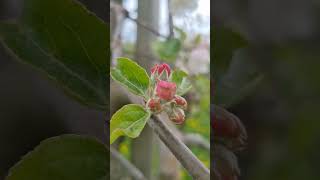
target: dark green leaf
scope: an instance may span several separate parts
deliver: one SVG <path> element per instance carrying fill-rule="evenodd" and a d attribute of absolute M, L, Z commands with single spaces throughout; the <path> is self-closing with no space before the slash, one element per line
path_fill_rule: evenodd
<path fill-rule="evenodd" d="M 154 47 L 154 49 L 156 53 L 162 60 L 166 61 L 171 62 L 175 61 L 181 49 L 181 41 L 178 39 L 174 38 L 164 41 L 159 41 L 155 42 Z"/>
<path fill-rule="evenodd" d="M 211 71 L 214 75 L 214 77 L 220 76 L 227 70 L 234 53 L 234 51 L 247 45 L 246 41 L 240 34 L 225 28 L 219 27 L 215 27 L 214 26 L 212 35 L 213 39 L 212 53 L 213 63 L 210 64 L 214 67 L 211 67 L 212 71 Z"/>
<path fill-rule="evenodd" d="M 214 91 L 215 92 L 214 99 L 214 103 L 220 105 L 227 107 L 239 102 L 241 100 L 248 95 L 255 89 L 258 84 L 262 79 L 262 74 L 258 70 L 247 51 L 245 49 L 241 49 L 236 51 L 235 55 L 231 63 L 227 72 L 219 79 L 217 81 Z"/>
<path fill-rule="evenodd" d="M 191 83 L 190 82 L 187 77 L 188 75 L 187 73 L 181 70 L 176 70 L 172 72 L 170 79 L 170 81 L 175 82 L 177 86 L 177 93 L 178 95 L 182 95 L 188 92 L 192 87 Z"/>
<path fill-rule="evenodd" d="M 109 166 L 109 153 L 103 144 L 92 138 L 85 137 L 74 135 L 65 135 L 57 137 L 51 138 L 44 141 L 37 147 L 33 151 L 29 153 L 18 163 L 11 169 L 6 180 L 71 180 L 75 179 L 80 180 L 100 180 L 107 179 Z"/>
<path fill-rule="evenodd" d="M 130 104 L 124 106 L 113 115 L 110 122 L 110 144 L 111 144 L 120 136 L 125 135 L 129 137 L 134 138 L 138 137 L 143 129 L 147 121 L 150 117 L 150 112 L 146 111 L 142 106 L 135 104 Z"/>
<path fill-rule="evenodd" d="M 111 69 L 111 77 L 115 80 L 122 84 L 124 86 L 130 91 L 136 95 L 145 96 L 148 89 L 150 83 L 150 79 L 145 69 L 140 66 L 135 62 L 129 59 L 125 58 L 118 58 L 117 61 L 117 65 L 116 67 Z"/>
<path fill-rule="evenodd" d="M 75 1 L 71 0 L 56 0 L 52 1 L 34 0 L 29 0 L 24 2 L 23 13 L 22 18 L 16 23 L 0 24 L 0 38 L 4 45 L 20 60 L 35 67 L 41 71 L 46 73 L 49 78 L 59 83 L 68 93 L 83 103 L 106 111 L 108 102 L 106 96 L 107 91 L 108 60 L 109 54 L 108 50 L 109 44 L 109 35 L 107 25 L 101 20 L 88 11 L 81 5 Z"/>

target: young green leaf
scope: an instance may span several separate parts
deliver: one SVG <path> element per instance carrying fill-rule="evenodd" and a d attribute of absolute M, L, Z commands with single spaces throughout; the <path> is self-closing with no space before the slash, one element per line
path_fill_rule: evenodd
<path fill-rule="evenodd" d="M 143 129 L 147 121 L 150 117 L 151 116 L 150 112 L 146 111 L 142 106 L 135 104 L 130 104 L 124 106 L 113 115 L 110 122 L 110 144 L 111 144 L 120 136 L 125 135 L 129 137 L 134 138 L 138 137 Z"/>
<path fill-rule="evenodd" d="M 187 73 L 181 70 L 175 70 L 171 75 L 170 79 L 171 81 L 176 83 L 177 87 L 177 93 L 178 95 L 182 95 L 188 92 L 192 87 L 191 83 L 190 82 L 187 77 L 188 75 Z"/>
<path fill-rule="evenodd" d="M 131 92 L 137 95 L 141 96 L 145 96 L 148 89 L 150 83 L 150 79 L 145 69 L 140 66 L 135 62 L 129 59 L 125 58 L 118 58 L 117 61 L 117 65 L 116 67 L 111 69 L 111 77 L 115 80 L 122 84 L 125 87 Z"/>
<path fill-rule="evenodd" d="M 181 41 L 178 39 L 174 38 L 164 41 L 159 41 L 155 42 L 153 48 L 157 54 L 162 60 L 171 62 L 175 61 L 181 49 Z"/>
<path fill-rule="evenodd" d="M 97 17 L 88 11 L 80 4 L 73 0 L 56 0 L 52 1 L 34 0 L 29 0 L 24 2 L 22 18 L 15 23 L 0 24 L 0 40 L 9 51 L 20 60 L 47 74 L 50 79 L 60 84 L 67 93 L 83 103 L 105 111 L 108 105 L 107 96 L 107 76 L 109 72 L 107 59 L 109 56 L 109 34 L 107 25 Z"/>
<path fill-rule="evenodd" d="M 6 180 L 58 180 L 56 179 L 65 180 L 69 180 L 73 179 L 82 180 L 99 180 L 108 178 L 109 160 L 109 153 L 104 144 L 103 144 L 92 138 L 75 135 L 64 135 L 61 136 L 50 138 L 44 141 L 31 152 L 24 156 L 20 162 L 18 163 L 10 170 Z"/>

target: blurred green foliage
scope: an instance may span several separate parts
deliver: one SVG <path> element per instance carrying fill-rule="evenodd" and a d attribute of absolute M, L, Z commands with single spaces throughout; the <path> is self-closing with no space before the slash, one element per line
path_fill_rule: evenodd
<path fill-rule="evenodd" d="M 189 113 L 187 114 L 187 118 L 185 126 L 181 129 L 185 132 L 190 133 L 199 133 L 209 141 L 210 137 L 210 88 L 209 83 L 210 85 L 210 80 L 204 75 L 198 75 L 193 77 L 193 81 L 192 82 L 194 87 L 194 91 L 193 91 L 196 101 L 190 101 L 189 104 Z"/>
<path fill-rule="evenodd" d="M 161 60 L 168 62 L 174 62 L 178 56 L 179 52 L 181 49 L 181 42 L 180 40 L 175 38 L 171 38 L 164 41 L 155 41 L 153 45 L 153 48 L 154 50 Z"/>

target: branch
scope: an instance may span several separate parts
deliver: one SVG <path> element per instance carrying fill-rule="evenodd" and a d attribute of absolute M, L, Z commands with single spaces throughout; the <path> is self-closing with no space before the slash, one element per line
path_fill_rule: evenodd
<path fill-rule="evenodd" d="M 131 16 L 130 15 L 129 11 L 127 10 L 123 7 L 113 2 L 110 2 L 110 7 L 114 7 L 121 8 L 122 12 L 126 18 L 127 18 L 133 21 L 134 22 L 138 25 L 149 31 L 155 35 L 161 37 L 168 39 L 169 37 L 162 34 L 156 30 L 150 27 L 146 24 L 143 24 L 145 23 L 139 21 Z"/>
<path fill-rule="evenodd" d="M 127 171 L 134 180 L 146 180 L 146 179 L 142 173 L 138 169 L 122 156 L 115 150 L 112 148 L 110 148 L 110 151 L 111 157 L 115 158 Z"/>
<path fill-rule="evenodd" d="M 154 29 L 153 29 L 147 25 L 142 22 L 138 21 L 137 19 L 133 18 L 128 14 L 127 18 L 131 20 L 137 24 L 138 25 L 149 31 L 157 36 L 165 38 L 168 38 L 168 36 L 166 36 L 160 33 Z"/>
<path fill-rule="evenodd" d="M 191 134 L 186 134 L 181 138 L 183 138 L 183 142 L 187 145 L 190 146 L 198 146 L 202 148 L 210 151 L 210 143 L 200 135 L 199 134 L 189 133 Z"/>
<path fill-rule="evenodd" d="M 174 30 L 173 19 L 171 5 L 171 0 L 169 0 L 167 1 L 168 7 L 168 15 L 169 29 L 170 35 L 169 33 L 169 38 L 172 38 L 174 36 L 174 32 L 173 28 Z"/>
<path fill-rule="evenodd" d="M 172 131 L 165 122 L 169 118 L 163 113 L 159 115 L 154 115 L 149 119 L 148 124 L 154 131 L 177 159 L 181 164 L 189 173 L 194 179 L 199 180 L 210 180 L 210 172 L 203 164 L 191 151 Z M 130 94 L 126 92 L 131 102 L 138 104 L 145 104 L 141 98 Z"/>
<path fill-rule="evenodd" d="M 155 132 L 163 142 L 168 148 L 172 152 L 182 165 L 189 173 L 194 179 L 199 180 L 209 180 L 210 178 L 210 172 L 203 164 L 191 151 L 181 140 L 176 137 L 164 122 L 163 118 L 165 117 L 158 115 L 157 116 L 153 116 L 148 122 L 148 124 Z"/>

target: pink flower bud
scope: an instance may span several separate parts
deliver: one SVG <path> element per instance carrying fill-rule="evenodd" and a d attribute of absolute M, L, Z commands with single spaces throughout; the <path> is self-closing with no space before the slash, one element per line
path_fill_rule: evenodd
<path fill-rule="evenodd" d="M 158 63 L 157 65 L 156 63 L 151 69 L 151 74 L 154 74 L 157 70 L 158 72 L 159 67 Z"/>
<path fill-rule="evenodd" d="M 164 63 L 159 65 L 157 64 L 153 67 L 151 69 L 151 74 L 157 73 L 157 75 L 161 75 L 164 70 L 166 72 L 169 77 L 171 73 L 171 69 L 169 65 L 165 63 Z"/>
<path fill-rule="evenodd" d="M 187 101 L 182 97 L 178 95 L 175 95 L 174 97 L 174 101 L 177 105 L 181 107 L 185 110 L 187 109 Z"/>
<path fill-rule="evenodd" d="M 153 99 L 149 99 L 147 103 L 147 106 L 151 111 L 156 113 L 161 112 L 162 109 L 160 100 L 159 98 L 155 98 Z"/>
<path fill-rule="evenodd" d="M 173 99 L 175 94 L 176 94 L 176 84 L 172 82 L 169 82 L 160 80 L 157 84 L 156 87 L 156 92 L 157 96 L 164 100 L 169 101 Z"/>
<path fill-rule="evenodd" d="M 247 135 L 246 129 L 245 128 L 238 117 L 233 114 L 229 112 L 223 108 L 213 105 L 212 104 L 212 109 L 211 113 L 212 113 L 211 125 L 213 130 L 214 138 L 218 139 L 221 141 L 223 141 L 226 146 L 230 149 L 235 150 L 239 150 L 243 149 L 246 145 Z"/>
<path fill-rule="evenodd" d="M 166 72 L 169 77 L 171 73 L 171 69 L 169 65 L 165 63 L 164 63 L 160 65 L 159 68 L 158 73 L 161 74 L 164 70 Z"/>
<path fill-rule="evenodd" d="M 211 112 L 213 116 L 211 117 L 213 118 L 211 124 L 214 131 L 215 136 L 228 137 L 238 137 L 240 136 L 247 137 L 247 135 L 246 131 L 238 117 L 233 114 L 229 112 L 223 108 L 216 106 L 214 106 L 214 113 L 213 111 Z"/>
<path fill-rule="evenodd" d="M 181 124 L 185 121 L 185 117 L 184 110 L 180 108 L 174 108 L 170 115 L 169 114 L 169 119 L 175 123 L 176 124 Z"/>

